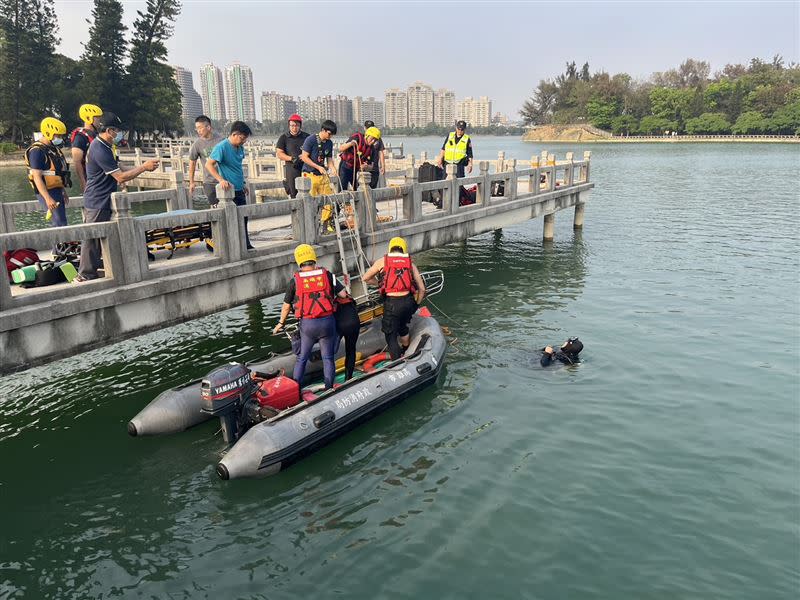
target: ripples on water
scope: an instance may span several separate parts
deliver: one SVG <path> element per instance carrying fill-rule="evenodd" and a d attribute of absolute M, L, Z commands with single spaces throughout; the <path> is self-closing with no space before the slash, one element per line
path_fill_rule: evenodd
<path fill-rule="evenodd" d="M 0 447 L 7 458 L 0 480 L 0 509 L 5 516 L 0 543 L 0 598 L 51 597 L 293 598 L 311 594 L 384 597 L 794 598 L 798 585 L 798 328 L 797 151 L 769 146 L 758 153 L 730 147 L 599 147 L 594 147 L 593 179 L 596 183 L 583 236 L 571 233 L 571 214 L 557 217 L 556 243 L 542 244 L 540 220 L 426 253 L 420 264 L 445 269 L 446 291 L 433 299 L 453 340 L 440 381 L 273 479 L 220 483 L 212 469 L 223 448 L 213 422 L 173 437 L 132 439 L 125 434 L 125 422 L 162 389 L 202 375 L 219 363 L 284 349 L 267 333 L 278 314 L 279 298 L 253 304 L 4 378 L 0 414 Z M 577 368 L 538 370 L 536 348 L 579 334 L 586 344 L 585 359 Z"/>

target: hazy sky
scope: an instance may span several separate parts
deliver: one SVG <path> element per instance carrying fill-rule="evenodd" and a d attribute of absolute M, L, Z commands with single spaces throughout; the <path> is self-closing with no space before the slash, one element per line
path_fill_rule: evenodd
<path fill-rule="evenodd" d="M 273 90 L 290 95 L 311 96 L 337 94 L 383 97 L 386 88 L 407 86 L 415 80 L 454 90 L 457 97 L 488 95 L 494 102 L 493 109 L 513 117 L 540 80 L 562 73 L 566 61 L 589 62 L 592 71 L 626 72 L 638 78 L 676 67 L 687 57 L 710 61 L 713 70 L 757 56 L 767 59 L 779 53 L 788 61 L 800 61 L 800 1 L 774 2 L 523 2 L 410 2 L 324 2 L 241 0 L 185 0 L 169 45 L 169 62 L 191 69 L 197 82 L 200 65 L 208 61 L 222 67 L 236 60 L 253 68 L 257 115 L 261 90 Z M 82 53 L 93 4 L 92 0 L 54 0 L 60 24 L 61 52 L 76 59 Z M 130 26 L 144 1 L 124 1 L 124 22 Z"/>

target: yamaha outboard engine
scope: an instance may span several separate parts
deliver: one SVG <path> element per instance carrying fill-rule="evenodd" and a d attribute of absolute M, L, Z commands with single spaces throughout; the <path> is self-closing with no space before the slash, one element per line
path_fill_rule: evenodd
<path fill-rule="evenodd" d="M 244 432 L 247 426 L 242 420 L 243 409 L 248 399 L 252 396 L 256 389 L 256 383 L 252 380 L 250 369 L 239 363 L 231 363 L 210 372 L 203 380 L 201 386 L 201 391 L 203 403 L 202 412 L 219 417 L 222 428 L 224 441 L 229 444 L 235 443 Z"/>

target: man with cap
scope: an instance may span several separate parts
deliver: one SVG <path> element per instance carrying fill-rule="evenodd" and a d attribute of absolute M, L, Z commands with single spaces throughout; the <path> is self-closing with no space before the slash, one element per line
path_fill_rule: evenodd
<path fill-rule="evenodd" d="M 456 176 L 460 178 L 465 176 L 465 166 L 467 174 L 472 172 L 473 156 L 473 151 L 470 137 L 465 133 L 466 127 L 466 122 L 459 119 L 456 123 L 456 132 L 450 132 L 443 145 L 437 159 L 438 166 L 443 168 L 443 163 L 451 164 L 455 164 L 457 169 Z"/>
<path fill-rule="evenodd" d="M 276 154 L 279 159 L 284 161 L 285 178 L 284 183 L 284 187 L 290 198 L 295 198 L 298 192 L 295 183 L 295 179 L 301 176 L 303 162 L 300 158 L 302 151 L 303 144 L 309 134 L 301 130 L 302 124 L 302 118 L 297 114 L 292 114 L 288 120 L 288 132 L 281 135 L 276 144 Z"/>
<path fill-rule="evenodd" d="M 339 146 L 340 155 L 339 174 L 341 189 L 346 190 L 351 183 L 354 191 L 358 188 L 358 171 L 371 171 L 372 150 L 374 146 L 381 138 L 381 131 L 374 126 L 367 129 L 364 134 L 357 132 L 350 136 L 347 141 Z"/>
<path fill-rule="evenodd" d="M 87 179 L 84 197 L 83 219 L 84 223 L 106 222 L 111 220 L 111 194 L 117 191 L 118 184 L 128 182 L 146 171 L 153 172 L 158 166 L 159 160 L 147 160 L 141 165 L 127 170 L 119 166 L 116 146 L 124 137 L 125 128 L 120 118 L 114 113 L 106 112 L 99 119 L 99 132 L 88 148 L 86 162 L 86 173 Z M 78 276 L 73 281 L 78 283 L 98 278 L 101 254 L 101 248 L 99 238 L 82 241 L 80 263 Z"/>
<path fill-rule="evenodd" d="M 374 189 L 378 186 L 380 175 L 385 174 L 385 157 L 384 153 L 385 147 L 382 139 L 378 139 L 372 147 L 370 161 L 371 159 L 371 175 L 370 188 Z M 371 119 L 364 122 L 364 130 L 375 127 L 375 123 Z"/>

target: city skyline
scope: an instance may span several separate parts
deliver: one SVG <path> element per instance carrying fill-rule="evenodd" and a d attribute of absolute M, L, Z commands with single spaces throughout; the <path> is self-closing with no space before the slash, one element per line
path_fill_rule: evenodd
<path fill-rule="evenodd" d="M 170 64 L 180 65 L 196 75 L 203 64 L 229 65 L 237 60 L 253 69 L 255 90 L 288 90 L 301 98 L 340 94 L 377 98 L 400 82 L 427 81 L 455 92 L 457 98 L 491 96 L 494 109 L 516 119 L 523 102 L 529 97 L 540 80 L 552 78 L 563 72 L 566 61 L 588 62 L 592 71 L 625 72 L 635 78 L 647 78 L 655 72 L 675 68 L 688 57 L 708 61 L 715 72 L 729 63 L 747 63 L 753 56 L 768 59 L 779 53 L 789 62 L 800 61 L 800 4 L 783 2 L 694 3 L 691 19 L 677 18 L 680 5 L 665 3 L 503 3 L 468 3 L 458 8 L 453 3 L 425 3 L 426 19 L 419 19 L 421 4 L 374 4 L 367 10 L 343 10 L 341 5 L 321 3 L 231 2 L 187 4 L 175 23 L 175 33 L 167 42 Z M 376 22 L 391 23 L 390 47 L 363 56 L 357 68 L 305 70 L 319 51 L 317 45 L 294 44 L 295 28 L 281 25 L 326 23 L 326 57 L 347 56 L 352 50 L 350 37 L 334 33 L 368 29 Z M 57 50 L 73 58 L 79 58 L 88 39 L 86 16 L 91 14 L 91 0 L 53 0 L 62 35 Z M 222 32 L 239 30 L 243 16 L 246 24 L 264 21 L 271 24 L 269 49 L 265 51 L 263 38 L 246 27 L 233 43 L 215 45 L 215 49 L 197 53 L 202 41 Z M 465 31 L 470 40 L 460 58 L 445 58 L 440 40 L 458 14 L 458 31 Z M 137 12 L 146 6 L 142 0 L 125 1 L 123 23 L 130 28 Z M 276 60 L 277 48 L 294 48 L 294 60 Z M 561 26 L 540 25 L 564 23 L 569 14 L 569 33 Z"/>

